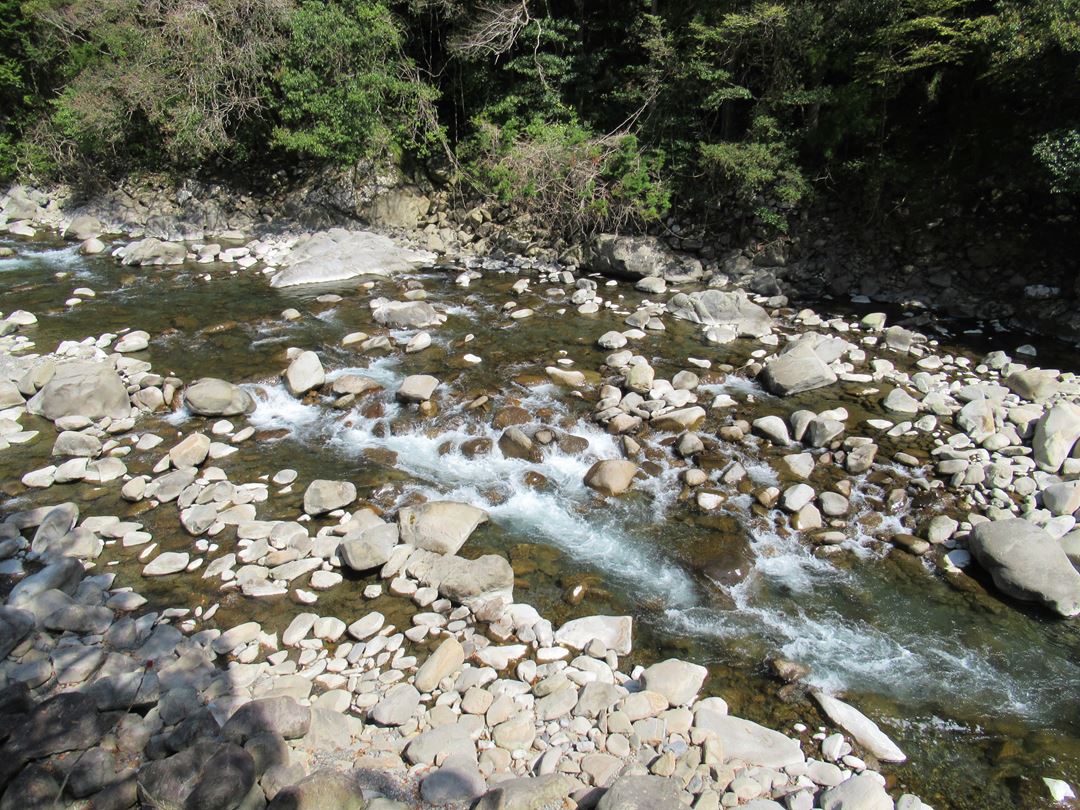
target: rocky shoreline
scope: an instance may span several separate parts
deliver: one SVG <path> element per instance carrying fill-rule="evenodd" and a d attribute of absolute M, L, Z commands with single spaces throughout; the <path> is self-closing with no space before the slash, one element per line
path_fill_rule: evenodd
<path fill-rule="evenodd" d="M 470 504 L 433 501 L 401 508 L 393 521 L 358 503 L 354 485 L 334 477 L 300 482 L 292 470 L 227 473 L 228 457 L 256 431 L 235 425 L 255 406 L 245 388 L 212 377 L 187 381 L 162 376 L 138 356 L 155 338 L 138 330 L 68 341 L 44 356 L 32 354 L 34 314 L 15 311 L 0 322 L 0 448 L 40 439 L 18 423 L 28 413 L 54 423 L 57 464 L 25 472 L 22 485 L 44 491 L 80 480 L 115 487 L 139 509 L 176 510 L 176 529 L 193 538 L 192 552 L 159 551 L 152 533 L 116 514 L 85 517 L 74 503 L 7 513 L 2 524 L 6 575 L 36 569 L 11 590 L 2 617 L 8 762 L 0 808 L 49 806 L 62 790 L 71 807 L 273 808 L 435 806 L 652 808 L 679 801 L 690 806 L 841 810 L 927 807 L 915 796 L 889 797 L 879 766 L 905 756 L 863 713 L 827 694 L 814 693 L 820 708 L 844 734 L 821 730 L 802 741 L 731 716 L 721 698 L 699 698 L 707 671 L 675 658 L 645 668 L 632 665 L 632 620 L 626 616 L 587 616 L 555 628 L 529 605 L 513 601 L 514 571 L 498 554 L 468 559 L 457 554 L 488 515 Z M 550 380 L 594 403 L 594 420 L 622 442 L 623 458 L 597 460 L 584 482 L 605 497 L 618 497 L 648 473 L 648 449 L 666 433 L 688 497 L 706 513 L 739 491 L 785 519 L 823 555 L 838 553 L 848 534 L 852 478 L 889 461 L 889 503 L 900 510 L 914 493 L 948 489 L 963 520 L 942 514 L 891 542 L 960 576 L 973 557 L 1009 597 L 1036 602 L 1068 618 L 1080 612 L 1075 513 L 1080 506 L 1080 385 L 1073 374 L 1027 367 L 998 352 L 980 363 L 934 352 L 934 341 L 874 314 L 855 322 L 789 309 L 783 295 L 749 296 L 738 288 L 677 291 L 664 302 L 668 285 L 702 280 L 691 262 L 651 274 L 659 258 L 611 249 L 611 273 L 630 276 L 651 299 L 629 312 L 574 265 L 524 259 L 513 293 L 526 297 L 534 284 L 566 291 L 560 314 L 601 315 L 625 321 L 598 339 L 607 354 L 599 373 L 555 364 L 543 369 Z M 401 246 L 383 237 L 341 230 L 266 236 L 232 248 L 209 244 L 205 228 L 191 244 L 145 234 L 113 251 L 122 263 L 142 266 L 213 261 L 269 276 L 274 285 L 330 282 L 430 265 L 447 245 Z M 388 592 L 414 601 L 411 627 L 397 628 L 378 612 L 346 617 L 301 613 L 279 637 L 253 622 L 213 628 L 214 608 L 141 612 L 145 600 L 91 565 L 107 544 L 125 548 L 147 578 L 192 572 L 251 598 L 286 595 L 317 606 L 319 594 L 343 585 L 342 569 L 381 574 L 367 598 Z M 665 329 L 665 318 L 698 324 L 706 347 L 750 339 L 759 347 L 739 372 L 784 398 L 838 384 L 859 385 L 894 418 L 856 423 L 844 408 L 745 418 L 726 415 L 735 403 L 707 394 L 710 360 L 687 358 L 687 368 L 665 381 L 632 345 Z M 290 394 L 348 409 L 373 396 L 396 401 L 425 418 L 437 413 L 445 393 L 434 375 L 411 375 L 392 393 L 360 374 L 329 375 L 316 351 L 296 349 L 282 375 Z M 423 351 L 444 316 L 415 285 L 398 299 L 370 299 L 374 319 L 382 328 L 410 332 L 404 351 Z M 573 452 L 577 436 L 502 407 L 499 453 L 536 459 L 552 444 Z M 5 208 L 13 236 L 50 224 L 98 253 L 104 221 L 86 213 L 65 221 L 39 205 L 30 218 L 19 197 Z M 790 486 L 757 486 L 739 462 L 716 465 L 722 446 L 761 443 Z M 140 416 L 176 409 L 193 415 L 178 443 L 139 429 Z M 303 512 L 290 521 L 259 521 L 256 505 L 303 485 Z M 122 460 L 134 450 L 161 453 L 150 475 L 131 475 Z M 474 257 L 456 275 L 460 286 L 507 264 Z M 388 334 L 344 337 L 362 351 L 393 346 Z M 535 310 L 508 299 L 503 318 L 528 319 Z M 215 536 L 236 531 L 235 550 L 222 554 Z M 829 472 L 833 485 L 809 484 L 816 470 Z M 222 238 L 245 240 L 227 221 Z"/>

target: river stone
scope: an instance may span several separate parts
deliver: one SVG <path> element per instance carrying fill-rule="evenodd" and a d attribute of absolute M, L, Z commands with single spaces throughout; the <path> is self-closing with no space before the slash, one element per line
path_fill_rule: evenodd
<path fill-rule="evenodd" d="M 919 412 L 920 405 L 919 401 L 902 388 L 898 386 L 893 388 L 885 398 L 882 403 L 885 410 L 895 413 L 907 415 L 913 415 Z"/>
<path fill-rule="evenodd" d="M 16 407 L 20 407 L 24 405 L 24 398 L 17 385 L 13 382 L 4 379 L 0 379 L 0 410 Z"/>
<path fill-rule="evenodd" d="M 174 467 L 180 469 L 192 467 L 196 467 L 205 461 L 210 449 L 211 439 L 203 433 L 194 433 L 185 438 L 169 451 L 169 457 Z"/>
<path fill-rule="evenodd" d="M 272 277 L 271 286 L 279 288 L 304 284 L 335 282 L 363 275 L 387 276 L 399 272 L 405 272 L 434 262 L 436 255 L 425 251 L 411 250 L 398 246 L 389 237 L 367 231 L 349 231 L 338 227 L 327 231 L 318 232 L 299 239 L 280 263 L 281 269 Z"/>
<path fill-rule="evenodd" d="M 102 446 L 101 440 L 91 434 L 74 431 L 63 431 L 57 437 L 52 449 L 52 456 L 67 456 L 87 458 L 92 458 L 101 454 Z"/>
<path fill-rule="evenodd" d="M 1061 538 L 1059 542 L 1067 556 L 1076 568 L 1080 569 L 1080 529 L 1075 529 Z"/>
<path fill-rule="evenodd" d="M 421 329 L 441 324 L 445 319 L 428 303 L 424 301 L 385 301 L 375 308 L 372 314 L 375 322 L 393 329 Z"/>
<path fill-rule="evenodd" d="M 5 659 L 10 652 L 18 645 L 35 626 L 36 622 L 34 614 L 28 611 L 4 605 L 0 607 L 0 660 Z"/>
<path fill-rule="evenodd" d="M 446 554 L 440 567 L 441 576 L 438 587 L 439 594 L 453 601 L 474 608 L 494 599 L 499 599 L 508 604 L 513 601 L 514 572 L 509 562 L 500 555 L 484 555 L 472 560 Z"/>
<path fill-rule="evenodd" d="M 187 387 L 184 393 L 185 404 L 193 413 L 204 416 L 231 416 L 251 413 L 255 408 L 255 401 L 244 389 L 227 381 L 215 378 L 202 378 Z"/>
<path fill-rule="evenodd" d="M 491 729 L 492 739 L 497 746 L 511 752 L 515 750 L 527 750 L 531 747 L 536 735 L 536 731 L 533 716 L 531 712 L 522 711 L 513 717 L 496 725 Z"/>
<path fill-rule="evenodd" d="M 397 398 L 405 402 L 424 402 L 429 401 L 440 383 L 434 376 L 421 374 L 407 376 L 402 382 L 396 394 Z"/>
<path fill-rule="evenodd" d="M 1038 403 L 1047 401 L 1057 393 L 1060 387 L 1056 372 L 1034 368 L 1030 368 L 1022 371 L 1014 372 L 1004 379 L 1004 385 L 1023 399 Z"/>
<path fill-rule="evenodd" d="M 628 616 L 590 616 L 568 621 L 555 632 L 555 642 L 582 651 L 593 639 L 599 639 L 610 650 L 621 656 L 629 654 L 632 644 L 632 618 Z"/>
<path fill-rule="evenodd" d="M 596 804 L 596 810 L 657 810 L 657 808 L 677 808 L 682 806 L 680 799 L 680 789 L 674 780 L 658 776 L 644 775 L 628 775 L 617 778 Z"/>
<path fill-rule="evenodd" d="M 295 698 L 285 695 L 254 700 L 241 706 L 229 719 L 222 728 L 221 735 L 224 739 L 241 744 L 252 737 L 269 732 L 287 740 L 299 739 L 307 734 L 311 725 L 311 709 L 296 702 Z"/>
<path fill-rule="evenodd" d="M 27 402 L 27 409 L 31 414 L 43 416 L 52 421 L 68 416 L 81 416 L 94 420 L 109 417 L 113 419 L 124 419 L 130 416 L 131 408 L 125 385 L 114 369 L 109 364 L 77 361 L 57 363 L 53 377 Z"/>
<path fill-rule="evenodd" d="M 153 237 L 143 239 L 132 242 L 121 248 L 116 253 L 124 265 L 148 266 L 153 265 L 174 265 L 181 264 L 186 260 L 187 250 L 185 245 L 181 243 L 163 241 Z"/>
<path fill-rule="evenodd" d="M 1023 519 L 1007 519 L 977 524 L 971 533 L 968 545 L 973 556 L 991 575 L 997 587 L 1007 594 L 1019 600 L 1037 602 L 1065 617 L 1080 615 L 1080 572 L 1073 568 L 1059 542 L 1043 529 Z"/>
<path fill-rule="evenodd" d="M 343 540 L 338 550 L 338 555 L 342 562 L 353 570 L 362 572 L 384 565 L 389 559 L 391 551 L 398 542 L 398 526 L 394 524 L 385 524 L 367 529 L 358 537 Z"/>
<path fill-rule="evenodd" d="M 67 502 L 58 505 L 49 510 L 36 530 L 30 547 L 34 552 L 41 553 L 47 546 L 63 537 L 74 528 L 79 516 L 79 508 L 74 502 Z"/>
<path fill-rule="evenodd" d="M 761 376 L 764 385 L 770 392 L 782 396 L 787 396 L 827 386 L 837 381 L 837 376 L 822 360 L 812 347 L 800 342 L 789 351 L 785 351 L 775 356 L 766 364 Z"/>
<path fill-rule="evenodd" d="M 63 236 L 81 242 L 92 238 L 99 237 L 104 232 L 104 228 L 102 224 L 96 217 L 86 214 L 81 214 L 74 217 L 63 231 Z"/>
<path fill-rule="evenodd" d="M 57 609 L 44 618 L 43 624 L 46 628 L 58 631 L 68 631 L 79 634 L 95 634 L 100 635 L 106 632 L 114 620 L 114 613 L 105 606 L 92 606 L 77 604 L 70 604 Z"/>
<path fill-rule="evenodd" d="M 374 611 L 352 623 L 347 629 L 349 634 L 354 638 L 360 641 L 364 641 L 372 636 L 382 628 L 385 622 L 385 616 L 380 612 Z"/>
<path fill-rule="evenodd" d="M 663 695 L 671 706 L 680 706 L 689 704 L 695 699 L 708 674 L 708 670 L 703 666 L 674 659 L 668 659 L 645 669 L 640 678 L 643 688 Z"/>
<path fill-rule="evenodd" d="M 1036 424 L 1032 445 L 1034 459 L 1039 468 L 1047 472 L 1056 473 L 1069 455 L 1080 436 L 1080 406 L 1070 403 L 1059 403 L 1051 408 L 1040 418 Z"/>
<path fill-rule="evenodd" d="M 309 391 L 322 386 L 325 382 L 325 373 L 320 359 L 314 351 L 303 351 L 290 364 L 285 373 L 286 387 L 293 396 L 302 396 Z"/>
<path fill-rule="evenodd" d="M 417 548 L 442 554 L 456 554 L 477 527 L 488 520 L 488 512 L 466 504 L 448 501 L 431 501 L 417 506 L 405 507 L 399 511 L 398 520 L 402 542 L 413 545 Z"/>
<path fill-rule="evenodd" d="M 186 568 L 190 560 L 188 552 L 163 552 L 143 568 L 142 576 L 163 576 L 178 573 Z"/>
<path fill-rule="evenodd" d="M 66 751 L 84 751 L 94 747 L 110 729 L 110 718 L 99 713 L 93 700 L 88 694 L 68 690 L 40 703 L 23 717 L 14 719 L 9 728 L 10 734 L 0 750 L 0 784 L 6 783 L 26 762 Z"/>
<path fill-rule="evenodd" d="M 754 420 L 752 424 L 753 430 L 767 439 L 774 444 L 781 445 L 790 444 L 790 436 L 787 424 L 781 417 L 774 415 L 768 415 Z"/>
<path fill-rule="evenodd" d="M 364 797 L 361 786 L 350 773 L 331 768 L 323 768 L 306 777 L 295 784 L 281 789 L 267 805 L 265 810 L 364 810 L 368 805 Z"/>
<path fill-rule="evenodd" d="M 630 461 L 619 459 L 608 459 L 595 462 L 587 472 L 584 478 L 584 483 L 589 487 L 608 496 L 616 496 L 628 490 L 638 470 L 637 465 Z"/>
<path fill-rule="evenodd" d="M 678 431 L 693 430 L 703 422 L 706 416 L 706 410 L 698 405 L 669 411 L 653 417 L 650 422 L 651 426 L 656 430 L 667 430 Z"/>
<path fill-rule="evenodd" d="M 636 280 L 645 277 L 679 277 L 683 276 L 700 277 L 701 273 L 700 261 L 692 257 L 675 254 L 659 239 L 653 236 L 631 236 L 612 234 L 598 234 L 586 246 L 584 258 L 585 265 L 591 270 L 608 275 Z"/>
<path fill-rule="evenodd" d="M 150 334 L 142 330 L 136 330 L 123 335 L 114 345 L 113 350 L 119 353 L 132 353 L 145 350 L 149 345 Z"/>
<path fill-rule="evenodd" d="M 348 481 L 325 480 L 318 479 L 311 482 L 304 493 L 304 510 L 307 515 L 316 516 L 342 508 L 352 503 L 356 498 L 357 494 L 355 485 Z"/>
<path fill-rule="evenodd" d="M 454 674 L 460 670 L 464 662 L 464 651 L 460 643 L 452 637 L 446 639 L 426 660 L 417 671 L 414 681 L 416 688 L 421 692 L 428 693 L 435 689 L 443 678 Z"/>
<path fill-rule="evenodd" d="M 368 719 L 380 725 L 397 727 L 406 723 L 414 714 L 419 706 L 420 694 L 415 686 L 407 683 L 394 685 L 386 694 L 368 713 Z"/>
<path fill-rule="evenodd" d="M 875 776 L 865 773 L 853 776 L 841 784 L 825 791 L 819 799 L 821 810 L 894 810 L 894 802 Z"/>
<path fill-rule="evenodd" d="M 762 307 L 750 301 L 745 292 L 740 290 L 729 292 L 713 289 L 691 293 L 678 293 L 667 302 L 668 311 L 676 318 L 708 326 L 729 326 L 741 337 L 758 338 L 772 333 L 772 320 Z"/>
<path fill-rule="evenodd" d="M 547 808 L 564 806 L 566 799 L 576 787 L 575 780 L 564 774 L 552 773 L 533 777 L 522 777 L 505 780 L 487 792 L 474 806 L 473 810 L 547 810 Z"/>
<path fill-rule="evenodd" d="M 373 225 L 389 228 L 415 229 L 419 221 L 426 216 L 430 208 L 430 199 L 415 187 L 397 187 L 378 194 L 371 202 L 368 211 L 367 218 Z"/>
<path fill-rule="evenodd" d="M 715 733 L 720 740 L 726 760 L 740 760 L 750 766 L 777 768 L 800 764 L 805 761 L 799 741 L 750 721 L 722 714 L 711 709 L 699 708 L 695 713 L 694 726 Z"/>
<path fill-rule="evenodd" d="M 906 756 L 892 740 L 869 718 L 853 707 L 837 699 L 819 691 L 814 691 L 813 696 L 830 720 L 850 734 L 852 738 L 881 761 L 888 762 L 906 762 Z"/>
<path fill-rule="evenodd" d="M 29 602 L 37 595 L 49 590 L 59 590 L 70 595 L 74 593 L 85 572 L 82 564 L 76 559 L 66 557 L 47 566 L 17 583 L 8 596 L 7 604 L 18 608 Z"/>
<path fill-rule="evenodd" d="M 412 764 L 432 764 L 439 755 L 449 751 L 476 752 L 472 737 L 472 727 L 462 720 L 458 722 L 440 726 L 425 732 L 412 739 L 405 750 L 405 759 Z"/>
<path fill-rule="evenodd" d="M 1042 492 L 1044 506 L 1055 516 L 1070 515 L 1080 508 L 1080 481 L 1070 481 L 1049 486 Z"/>
<path fill-rule="evenodd" d="M 451 753 L 439 768 L 431 772 L 421 780 L 420 793 L 424 800 L 431 805 L 440 806 L 452 803 L 470 803 L 488 789 L 486 782 L 478 767 L 474 757 L 467 753 Z"/>

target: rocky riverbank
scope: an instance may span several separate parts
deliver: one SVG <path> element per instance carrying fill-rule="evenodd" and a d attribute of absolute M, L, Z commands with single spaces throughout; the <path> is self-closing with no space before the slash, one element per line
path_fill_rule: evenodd
<path fill-rule="evenodd" d="M 694 807 L 893 808 L 878 768 L 906 756 L 867 716 L 824 692 L 810 692 L 839 733 L 800 727 L 793 738 L 729 715 L 723 699 L 700 696 L 707 670 L 677 658 L 635 667 L 630 616 L 587 616 L 555 626 L 514 596 L 515 571 L 502 555 L 460 556 L 488 513 L 472 504 L 437 500 L 398 504 L 393 517 L 363 500 L 346 474 L 303 481 L 294 470 L 229 466 L 242 447 L 270 439 L 243 422 L 257 406 L 257 392 L 216 377 L 186 380 L 158 373 L 147 359 L 160 336 L 147 331 L 71 337 L 54 348 L 34 345 L 35 314 L 6 312 L 0 339 L 0 453 L 51 440 L 54 463 L 26 470 L 8 494 L 49 496 L 44 507 L 5 509 L 3 573 L 18 578 L 3 614 L 9 766 L 3 806 L 50 806 L 61 791 L 72 806 L 359 807 L 480 802 L 478 807 L 654 807 L 678 801 Z M 789 309 L 785 297 L 701 286 L 700 266 L 684 260 L 656 275 L 650 254 L 611 251 L 643 296 L 631 309 L 621 296 L 628 286 L 585 275 L 572 263 L 474 258 L 452 270 L 461 289 L 489 273 L 520 273 L 498 317 L 509 324 L 539 317 L 603 319 L 596 363 L 581 370 L 569 356 L 535 368 L 567 398 L 584 398 L 621 455 L 595 460 L 583 482 L 606 498 L 620 498 L 646 484 L 673 487 L 701 513 L 719 513 L 743 499 L 829 558 L 863 529 L 852 503 L 867 475 L 886 491 L 880 510 L 900 515 L 906 529 L 881 538 L 940 567 L 967 588 L 976 561 L 1004 594 L 1070 617 L 1080 611 L 1075 519 L 1080 503 L 1080 386 L 1073 374 L 1027 366 L 999 352 L 980 361 L 936 351 L 936 341 L 875 314 L 854 320 Z M 360 353 L 426 351 L 448 314 L 420 283 L 393 277 L 438 260 L 426 248 L 344 230 L 243 239 L 241 228 L 219 232 L 225 245 L 145 235 L 110 249 L 125 265 L 182 265 L 213 283 L 197 264 L 267 276 L 276 287 L 361 279 L 353 294 L 371 310 L 372 331 L 339 338 Z M 528 460 L 587 453 L 590 443 L 573 428 L 505 401 L 505 390 L 469 396 L 438 375 L 411 374 L 389 391 L 368 375 L 325 368 L 319 345 L 292 349 L 281 379 L 296 401 L 324 404 L 347 419 L 389 413 L 432 426 L 450 408 L 499 432 L 461 451 Z M 106 550 L 150 583 L 197 575 L 209 589 L 254 600 L 287 597 L 310 607 L 277 633 L 251 621 L 220 628 L 216 608 L 176 604 L 149 611 L 145 599 L 95 568 Z M 365 599 L 391 594 L 416 606 L 403 624 L 374 609 L 361 615 L 322 615 L 319 601 L 377 571 Z M 634 351 L 679 321 L 700 328 L 699 355 L 673 358 L 682 368 L 665 380 L 655 357 Z M 104 249 L 101 219 L 50 219 L 48 203 L 32 213 L 34 222 L 58 224 L 88 252 Z M 762 414 L 760 402 L 711 390 L 726 374 L 757 381 L 792 407 Z M 127 512 L 110 514 L 64 499 L 64 487 L 78 483 L 118 491 Z M 840 389 L 889 417 L 859 418 L 846 407 L 799 408 L 808 393 Z M 259 518 L 289 496 L 303 491 L 302 506 L 286 519 Z M 454 350 L 463 365 L 480 364 L 492 348 L 465 342 Z M 916 522 L 913 498 L 938 497 L 928 520 Z M 774 481 L 750 473 L 749 454 L 774 469 Z M 796 661 L 774 665 L 794 682 L 806 677 Z M 94 298 L 95 290 L 75 289 L 66 307 Z M 904 809 L 926 806 L 906 794 L 894 803 Z M 175 425 L 149 420 L 172 411 Z"/>

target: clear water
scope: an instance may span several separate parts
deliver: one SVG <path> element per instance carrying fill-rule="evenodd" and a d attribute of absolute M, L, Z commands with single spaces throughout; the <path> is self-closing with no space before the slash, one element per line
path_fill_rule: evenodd
<path fill-rule="evenodd" d="M 415 275 L 450 318 L 419 354 L 364 352 L 339 344 L 348 331 L 384 332 L 370 320 L 369 297 L 400 297 L 404 279 L 380 280 L 370 292 L 354 283 L 327 288 L 272 290 L 258 273 L 215 264 L 165 268 L 121 268 L 107 258 L 84 258 L 63 245 L 18 243 L 19 258 L 0 260 L 2 309 L 29 308 L 41 321 L 28 333 L 45 352 L 59 341 L 131 327 L 145 329 L 154 337 L 145 356 L 159 373 L 223 377 L 249 386 L 260 404 L 249 420 L 261 433 L 221 464 L 235 481 L 253 481 L 286 466 L 301 472 L 295 492 L 259 506 L 260 517 L 294 517 L 306 482 L 314 477 L 349 478 L 372 505 L 388 510 L 419 496 L 452 498 L 484 506 L 492 515 L 462 553 L 504 552 L 514 564 L 518 595 L 557 621 L 589 613 L 627 611 L 636 616 L 636 657 L 679 655 L 711 666 L 709 689 L 727 699 L 735 712 L 784 729 L 801 720 L 816 728 L 822 721 L 807 699 L 783 695 L 765 673 L 765 658 L 776 654 L 811 666 L 810 684 L 843 694 L 877 721 L 908 752 L 910 763 L 885 770 L 896 786 L 913 790 L 937 808 L 1048 807 L 1039 776 L 1053 776 L 1080 785 L 1080 636 L 1079 626 L 1000 600 L 975 579 L 950 579 L 925 562 L 890 552 L 879 540 L 913 516 L 882 513 L 883 493 L 903 482 L 904 471 L 886 467 L 856 482 L 857 532 L 836 556 L 823 558 L 786 530 L 776 514 L 755 514 L 747 492 L 712 481 L 729 498 L 721 512 L 705 516 L 680 491 L 678 463 L 660 435 L 645 446 L 652 476 L 620 499 L 602 499 L 583 486 L 582 477 L 594 460 L 618 455 L 615 441 L 588 421 L 589 404 L 548 382 L 542 369 L 565 356 L 594 377 L 607 353 L 595 348 L 595 338 L 620 322 L 611 313 L 580 317 L 550 288 L 536 282 L 520 302 L 539 314 L 514 322 L 497 314 L 516 276 L 491 272 L 464 290 L 453 285 L 454 271 L 436 269 Z M 316 349 L 332 374 L 365 373 L 391 391 L 407 373 L 432 373 L 441 380 L 440 413 L 428 420 L 378 394 L 348 412 L 290 397 L 278 381 L 289 346 Z M 488 418 L 463 407 L 479 394 L 527 409 L 540 422 L 588 439 L 588 451 L 572 456 L 550 447 L 539 465 L 490 453 L 470 458 L 461 448 L 471 438 L 499 439 Z M 853 424 L 879 412 L 855 390 L 825 390 L 781 403 L 738 375 L 705 373 L 706 402 L 725 392 L 740 402 L 729 412 L 744 417 L 845 405 Z M 0 475 L 12 509 L 69 496 L 84 503 L 84 515 L 137 512 L 108 489 L 69 485 L 44 493 L 20 491 L 20 474 L 47 462 L 53 428 L 35 421 L 44 436 L 18 456 L 0 455 Z M 755 346 L 706 347 L 690 327 L 672 322 L 666 335 L 647 337 L 638 347 L 665 377 L 679 370 L 688 355 L 739 365 Z M 121 559 L 120 577 L 163 604 L 212 604 L 223 596 L 197 575 L 150 583 L 140 580 L 132 554 L 111 549 L 104 559 Z M 222 624 L 248 616 L 281 627 L 298 608 L 285 598 L 255 601 L 233 596 L 223 600 Z M 756 484 L 785 483 L 769 462 L 777 454 L 766 446 L 724 447 L 716 466 L 738 459 Z M 317 610 L 347 617 L 363 610 L 359 577 L 321 597 Z M 169 507 L 139 516 L 166 548 L 190 548 Z M 167 437 L 204 423 L 182 412 L 139 423 Z M 147 472 L 159 455 L 152 452 L 126 458 L 132 473 Z M 74 308 L 62 303 L 81 285 L 93 288 L 98 296 Z M 640 298 L 632 290 L 601 287 L 601 295 L 622 294 L 627 310 Z M 912 506 L 916 517 L 935 514 L 948 506 L 929 501 Z M 381 608 L 407 622 L 408 606 L 388 598 Z M 329 306 L 313 299 L 331 289 L 345 299 Z M 584 586 L 584 600 L 572 605 L 564 596 L 575 586 Z M 305 317 L 288 323 L 278 314 L 295 306 Z M 476 367 L 460 359 L 468 351 L 484 358 Z M 810 482 L 823 487 L 830 475 L 823 469 Z"/>

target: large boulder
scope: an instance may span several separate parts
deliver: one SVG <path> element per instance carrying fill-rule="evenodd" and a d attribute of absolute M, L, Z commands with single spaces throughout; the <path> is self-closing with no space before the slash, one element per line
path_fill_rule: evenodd
<path fill-rule="evenodd" d="M 166 242 L 153 237 L 149 237 L 131 243 L 119 249 L 116 254 L 125 265 L 149 266 L 154 265 L 174 265 L 181 264 L 185 261 L 187 254 L 187 249 L 184 244 L 175 242 Z"/>
<path fill-rule="evenodd" d="M 476 559 L 471 560 L 455 556 L 446 556 L 438 589 L 440 594 L 454 601 L 472 608 L 477 607 L 493 599 L 500 599 L 507 604 L 513 601 L 512 594 L 514 579 L 514 572 L 508 561 L 499 555 L 484 555 Z"/>
<path fill-rule="evenodd" d="M 1014 518 L 978 524 L 973 530 L 968 542 L 970 551 L 978 562 L 990 573 L 997 587 L 1007 594 L 1019 600 L 1037 602 L 1065 617 L 1080 615 L 1080 574 L 1072 566 L 1059 541 L 1043 529 L 1023 519 Z"/>
<path fill-rule="evenodd" d="M 381 325 L 396 329 L 417 329 L 440 325 L 447 319 L 435 310 L 432 305 L 424 301 L 391 301 L 387 300 L 380 303 L 375 307 L 372 314 L 375 321 Z"/>
<path fill-rule="evenodd" d="M 1080 406 L 1070 403 L 1059 403 L 1047 411 L 1036 424 L 1032 445 L 1034 459 L 1039 468 L 1047 472 L 1056 473 L 1069 455 L 1080 436 Z"/>
<path fill-rule="evenodd" d="M 618 459 L 600 460 L 591 466 L 584 478 L 584 483 L 589 487 L 605 495 L 614 496 L 621 494 L 629 489 L 638 470 L 637 465 L 630 461 Z"/>
<path fill-rule="evenodd" d="M 272 277 L 271 286 L 279 288 L 305 284 L 337 282 L 365 275 L 387 276 L 399 272 L 406 272 L 434 262 L 436 254 L 401 247 L 385 236 L 367 231 L 350 231 L 337 228 L 315 233 L 298 241 L 281 261 L 281 269 Z"/>
<path fill-rule="evenodd" d="M 316 516 L 342 508 L 352 503 L 356 498 L 357 493 L 355 485 L 348 481 L 326 480 L 318 479 L 311 482 L 304 494 L 304 510 L 308 515 Z"/>
<path fill-rule="evenodd" d="M 184 393 L 185 404 L 193 413 L 204 416 L 231 416 L 251 413 L 255 408 L 255 401 L 244 389 L 227 381 L 215 378 L 202 378 L 187 387 Z"/>
<path fill-rule="evenodd" d="M 132 413 L 125 384 L 110 364 L 79 361 L 58 363 L 51 378 L 27 403 L 28 412 L 54 421 L 66 416 L 83 416 L 94 420 L 106 417 L 117 419 L 127 418 Z"/>
<path fill-rule="evenodd" d="M 104 231 L 104 227 L 100 221 L 95 217 L 90 215 L 83 214 L 75 216 L 63 231 L 63 236 L 79 242 L 83 242 L 89 239 L 99 237 Z"/>
<path fill-rule="evenodd" d="M 674 659 L 668 659 L 648 667 L 643 673 L 640 680 L 644 689 L 663 695 L 673 707 L 691 703 L 696 697 L 709 671 L 703 666 Z"/>
<path fill-rule="evenodd" d="M 836 382 L 838 378 L 811 346 L 800 342 L 789 351 L 782 352 L 772 358 L 766 365 L 761 375 L 764 385 L 770 392 L 782 396 L 786 396 L 820 388 Z"/>
<path fill-rule="evenodd" d="M 820 807 L 824 810 L 894 810 L 895 804 L 881 783 L 874 775 L 864 773 L 852 777 L 838 785 L 827 790 L 820 796 Z"/>
<path fill-rule="evenodd" d="M 447 501 L 432 501 L 417 506 L 405 507 L 400 510 L 398 519 L 402 541 L 418 548 L 442 554 L 456 554 L 475 529 L 488 520 L 487 511 L 466 504 Z"/>
<path fill-rule="evenodd" d="M 589 270 L 612 276 L 634 280 L 646 277 L 695 278 L 702 276 L 702 269 L 699 261 L 693 257 L 676 255 L 656 237 L 642 236 L 622 236 L 611 234 L 601 234 L 593 239 L 586 251 L 584 263 Z"/>
<path fill-rule="evenodd" d="M 805 759 L 799 741 L 753 722 L 721 713 L 710 708 L 699 708 L 695 713 L 695 727 L 715 733 L 720 740 L 726 760 L 739 760 L 749 766 L 780 769 L 793 765 L 801 764 Z"/>
<path fill-rule="evenodd" d="M 342 562 L 354 571 L 363 572 L 384 565 L 388 560 L 392 550 L 398 542 L 398 526 L 394 524 L 384 524 L 370 527 L 357 536 L 346 536 L 339 547 L 338 555 Z"/>
<path fill-rule="evenodd" d="M 414 402 L 419 403 L 428 402 L 440 384 L 438 379 L 430 375 L 419 374 L 406 377 L 402 382 L 396 394 L 397 398 L 404 402 Z"/>
<path fill-rule="evenodd" d="M 598 615 L 571 620 L 562 625 L 555 633 L 555 641 L 559 644 L 581 651 L 594 639 L 599 639 L 607 648 L 619 655 L 628 655 L 632 647 L 632 616 L 608 616 Z"/>
<path fill-rule="evenodd" d="M 318 355 L 312 351 L 303 351 L 294 358 L 285 372 L 285 381 L 289 392 L 295 396 L 302 396 L 311 390 L 322 386 L 326 380 L 324 368 Z"/>
<path fill-rule="evenodd" d="M 761 337 L 772 332 L 772 320 L 763 308 L 750 300 L 742 290 L 729 292 L 713 289 L 698 292 L 677 294 L 668 301 L 668 310 L 677 318 L 708 326 L 729 326 L 737 335 L 745 337 Z"/>
<path fill-rule="evenodd" d="M 400 187 L 388 191 L 377 196 L 371 203 L 368 213 L 368 219 L 374 225 L 385 227 L 411 229 L 416 227 L 420 219 L 426 216 L 430 207 L 430 200 L 418 188 Z"/>

